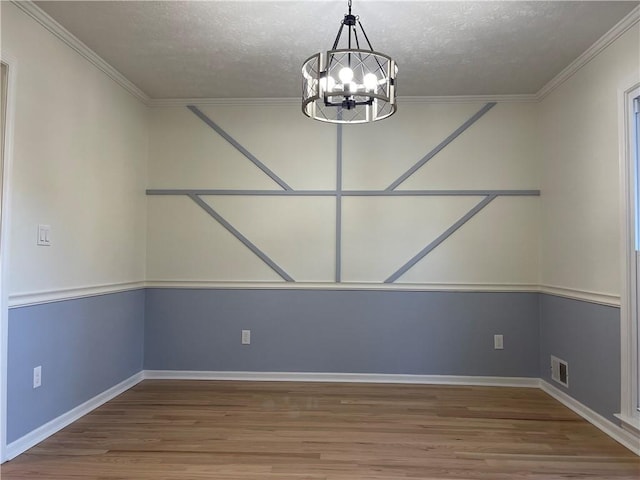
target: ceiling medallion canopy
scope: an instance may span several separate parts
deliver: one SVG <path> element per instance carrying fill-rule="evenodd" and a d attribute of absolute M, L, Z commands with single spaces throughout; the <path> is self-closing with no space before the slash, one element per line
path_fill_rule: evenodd
<path fill-rule="evenodd" d="M 374 51 L 366 33 L 358 17 L 351 13 L 352 1 L 348 1 L 348 14 L 345 14 L 331 50 L 314 54 L 305 61 L 302 67 L 303 85 L 302 111 L 308 117 L 330 123 L 369 123 L 389 117 L 396 112 L 396 77 L 398 69 L 394 60 L 387 55 Z M 358 27 L 368 48 L 361 49 Z M 348 32 L 342 43 L 347 45 L 341 48 L 340 41 L 345 25 Z"/>

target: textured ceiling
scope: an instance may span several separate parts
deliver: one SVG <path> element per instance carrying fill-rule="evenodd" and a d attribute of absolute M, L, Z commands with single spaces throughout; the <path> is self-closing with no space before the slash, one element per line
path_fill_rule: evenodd
<path fill-rule="evenodd" d="M 44 10 L 152 98 L 190 98 L 297 97 L 301 92 L 300 70 L 302 62 L 313 53 L 330 48 L 346 9 L 346 1 L 307 0 L 303 1 L 113 1 L 57 1 L 35 2 Z M 636 6 L 639 2 L 593 1 L 564 2 L 516 1 L 399 1 L 354 0 L 353 13 L 359 15 L 375 50 L 391 55 L 399 65 L 399 95 L 406 96 L 527 94 L 536 92 Z"/>

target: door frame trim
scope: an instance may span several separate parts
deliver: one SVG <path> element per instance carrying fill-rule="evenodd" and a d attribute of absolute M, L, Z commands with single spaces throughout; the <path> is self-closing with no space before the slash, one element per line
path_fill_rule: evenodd
<path fill-rule="evenodd" d="M 10 247 L 9 243 L 11 219 L 11 186 L 14 145 L 14 136 L 15 118 L 17 61 L 10 55 L 3 51 L 0 57 L 0 62 L 7 65 L 7 87 L 4 153 L 3 151 L 2 199 L 0 231 L 0 464 L 6 460 L 7 447 L 7 370 L 8 348 L 8 287 L 9 255 Z"/>

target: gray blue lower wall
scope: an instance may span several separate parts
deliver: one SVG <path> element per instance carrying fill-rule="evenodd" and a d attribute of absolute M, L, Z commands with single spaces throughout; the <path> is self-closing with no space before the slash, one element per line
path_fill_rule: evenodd
<path fill-rule="evenodd" d="M 9 316 L 8 381 L 8 413 L 7 438 L 10 443 L 142 370 L 246 371 L 364 373 L 525 377 L 541 377 L 613 422 L 620 405 L 620 309 L 536 293 L 513 293 L 228 289 L 147 289 L 10 309 Z M 551 354 L 569 362 L 569 389 L 550 380 L 549 358 Z M 42 387 L 32 389 L 33 367 L 42 365 Z M 493 350 L 493 334 L 504 334 L 504 350 Z M 251 329 L 251 345 L 241 346 L 241 329 Z"/>
<path fill-rule="evenodd" d="M 538 377 L 538 295 L 533 293 L 492 293 L 301 290 L 148 289 L 146 297 L 145 369 L 158 370 L 317 372 L 502 376 Z M 504 350 L 493 350 L 493 334 L 504 334 Z M 251 329 L 251 345 L 241 345 L 241 329 Z"/>
<path fill-rule="evenodd" d="M 7 443 L 12 442 L 128 378 L 142 369 L 144 337 L 144 290 L 132 291 L 9 309 L 8 354 Z M 33 368 L 42 365 L 42 385 L 38 389 L 33 388 Z"/>
<path fill-rule="evenodd" d="M 542 294 L 540 298 L 540 377 L 609 420 L 617 423 L 613 413 L 619 413 L 621 389 L 620 308 L 600 305 L 583 301 Z M 551 354 L 568 362 L 568 388 L 551 380 L 550 358 Z"/>

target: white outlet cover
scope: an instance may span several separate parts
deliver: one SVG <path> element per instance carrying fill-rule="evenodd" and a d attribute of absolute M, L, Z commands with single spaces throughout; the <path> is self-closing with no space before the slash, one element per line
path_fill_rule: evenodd
<path fill-rule="evenodd" d="M 242 330 L 242 334 L 241 339 L 243 345 L 249 345 L 251 342 L 251 331 L 249 330 Z"/>
<path fill-rule="evenodd" d="M 42 374 L 42 367 L 38 366 L 34 368 L 33 373 L 33 389 L 37 388 L 41 386 Z"/>
<path fill-rule="evenodd" d="M 499 334 L 495 335 L 494 336 L 494 349 L 499 350 L 505 349 L 504 348 L 503 339 L 503 335 Z"/>

